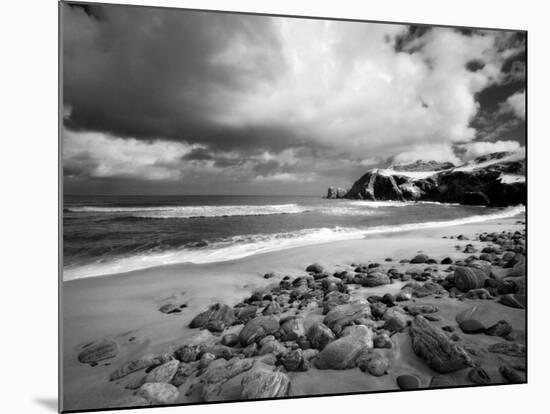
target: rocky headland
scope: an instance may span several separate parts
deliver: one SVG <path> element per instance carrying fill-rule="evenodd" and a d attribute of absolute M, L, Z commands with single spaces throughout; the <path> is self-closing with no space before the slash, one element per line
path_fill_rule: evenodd
<path fill-rule="evenodd" d="M 447 203 L 458 203 L 468 205 L 480 205 L 493 207 L 526 204 L 526 184 L 525 179 L 526 165 L 524 152 L 501 152 L 479 157 L 463 165 L 455 166 L 451 163 L 425 162 L 419 161 L 411 164 L 371 169 L 362 176 L 348 189 L 329 187 L 326 198 L 340 198 L 376 201 L 380 200 L 411 201 L 425 201 Z"/>

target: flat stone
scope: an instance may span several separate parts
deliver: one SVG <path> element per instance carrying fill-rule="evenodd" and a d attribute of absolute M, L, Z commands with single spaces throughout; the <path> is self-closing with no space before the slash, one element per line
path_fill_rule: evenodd
<path fill-rule="evenodd" d="M 78 356 L 78 360 L 82 363 L 92 364 L 97 362 L 116 357 L 118 353 L 118 345 L 114 341 L 108 340 L 103 340 L 93 343 L 84 348 L 84 350 L 80 352 Z"/>

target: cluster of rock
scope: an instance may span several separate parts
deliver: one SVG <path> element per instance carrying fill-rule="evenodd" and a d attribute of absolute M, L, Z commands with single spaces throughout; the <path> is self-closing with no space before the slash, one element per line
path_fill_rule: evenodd
<path fill-rule="evenodd" d="M 510 158 L 511 153 L 496 153 L 475 159 L 468 168 L 454 168 L 453 164 L 441 165 L 437 163 L 417 163 L 406 166 L 399 166 L 388 169 L 371 169 L 353 184 L 350 190 L 345 193 L 339 189 L 329 188 L 327 198 L 340 198 L 370 200 L 425 201 L 448 203 L 457 203 L 469 205 L 500 206 L 526 204 L 525 159 L 519 159 Z M 511 176 L 522 178 L 509 181 L 505 180 L 502 176 Z M 413 174 L 421 171 L 431 171 L 426 175 Z"/>
<path fill-rule="evenodd" d="M 285 276 L 233 306 L 217 303 L 195 316 L 190 323 L 191 328 L 208 330 L 215 342 L 205 343 L 188 342 L 176 345 L 170 352 L 147 356 L 124 363 L 111 373 L 109 379 L 132 391 L 115 406 L 139 406 L 177 403 L 182 395 L 192 395 L 203 401 L 273 398 L 292 395 L 292 373 L 326 369 L 341 370 L 358 368 L 374 378 L 396 372 L 396 386 L 402 389 L 422 388 L 422 380 L 414 373 L 400 372 L 401 367 L 392 365 L 397 351 L 393 336 L 405 334 L 414 353 L 438 374 L 430 379 L 429 387 L 443 387 L 455 385 L 445 374 L 467 369 L 466 379 L 474 384 L 524 381 L 525 347 L 513 326 L 507 321 L 487 317 L 485 303 L 523 308 L 525 303 L 525 231 L 480 234 L 478 240 L 489 243 L 480 253 L 455 262 L 451 259 L 436 260 L 423 253 L 397 263 L 388 258 L 386 263 L 351 264 L 348 269 L 330 273 L 317 263 L 308 266 L 305 274 L 294 278 Z M 423 302 L 425 298 L 434 299 L 451 298 L 462 301 L 473 300 L 475 305 L 456 315 L 457 326 L 440 326 L 439 305 Z M 117 356 L 116 342 L 106 340 L 88 344 L 78 357 L 81 362 L 91 364 Z M 490 375 L 477 357 L 481 353 L 490 353 L 514 359 L 515 363 L 500 363 L 500 379 Z M 502 340 L 482 349 L 475 349 L 465 344 L 459 332 L 468 335 L 488 335 Z M 401 289 L 395 294 L 369 295 L 368 288 L 401 283 Z M 357 297 L 359 289 L 367 295 Z"/>

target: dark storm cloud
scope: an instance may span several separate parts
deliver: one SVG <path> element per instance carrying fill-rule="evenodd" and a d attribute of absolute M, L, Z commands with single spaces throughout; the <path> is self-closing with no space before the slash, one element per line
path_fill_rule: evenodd
<path fill-rule="evenodd" d="M 271 80 L 285 69 L 279 54 L 280 46 L 269 18 L 185 11 L 181 12 L 163 9 L 109 6 L 108 13 L 101 6 L 85 8 L 64 7 L 64 67 L 64 104 L 71 108 L 71 114 L 64 124 L 74 130 L 90 130 L 107 132 L 117 136 L 208 142 L 221 147 L 247 146 L 254 144 L 261 146 L 285 146 L 292 138 L 292 134 L 278 126 L 262 128 L 216 128 L 209 118 L 217 107 L 230 104 L 226 96 L 236 91 L 242 92 Z M 246 55 L 246 62 L 240 65 L 232 64 L 230 55 Z"/>

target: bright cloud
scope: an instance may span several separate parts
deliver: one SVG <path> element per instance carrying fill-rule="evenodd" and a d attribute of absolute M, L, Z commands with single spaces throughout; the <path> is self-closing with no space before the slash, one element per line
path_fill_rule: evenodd
<path fill-rule="evenodd" d="M 494 142 L 474 142 L 466 145 L 466 152 L 464 156 L 465 160 L 470 160 L 478 157 L 484 155 L 496 152 L 512 152 L 520 150 L 520 144 L 516 141 L 498 141 Z"/>
<path fill-rule="evenodd" d="M 462 164 L 460 160 L 455 154 L 451 145 L 445 144 L 434 144 L 428 145 L 424 144 L 413 147 L 411 150 L 404 152 L 398 154 L 393 160 L 395 164 L 401 164 L 412 163 L 418 160 L 430 161 L 431 160 L 439 162 L 451 162 L 456 165 Z"/>
<path fill-rule="evenodd" d="M 518 117 L 525 120 L 525 90 L 514 94 L 507 98 L 504 104 L 503 109 L 505 111 L 510 111 L 514 113 Z"/>

